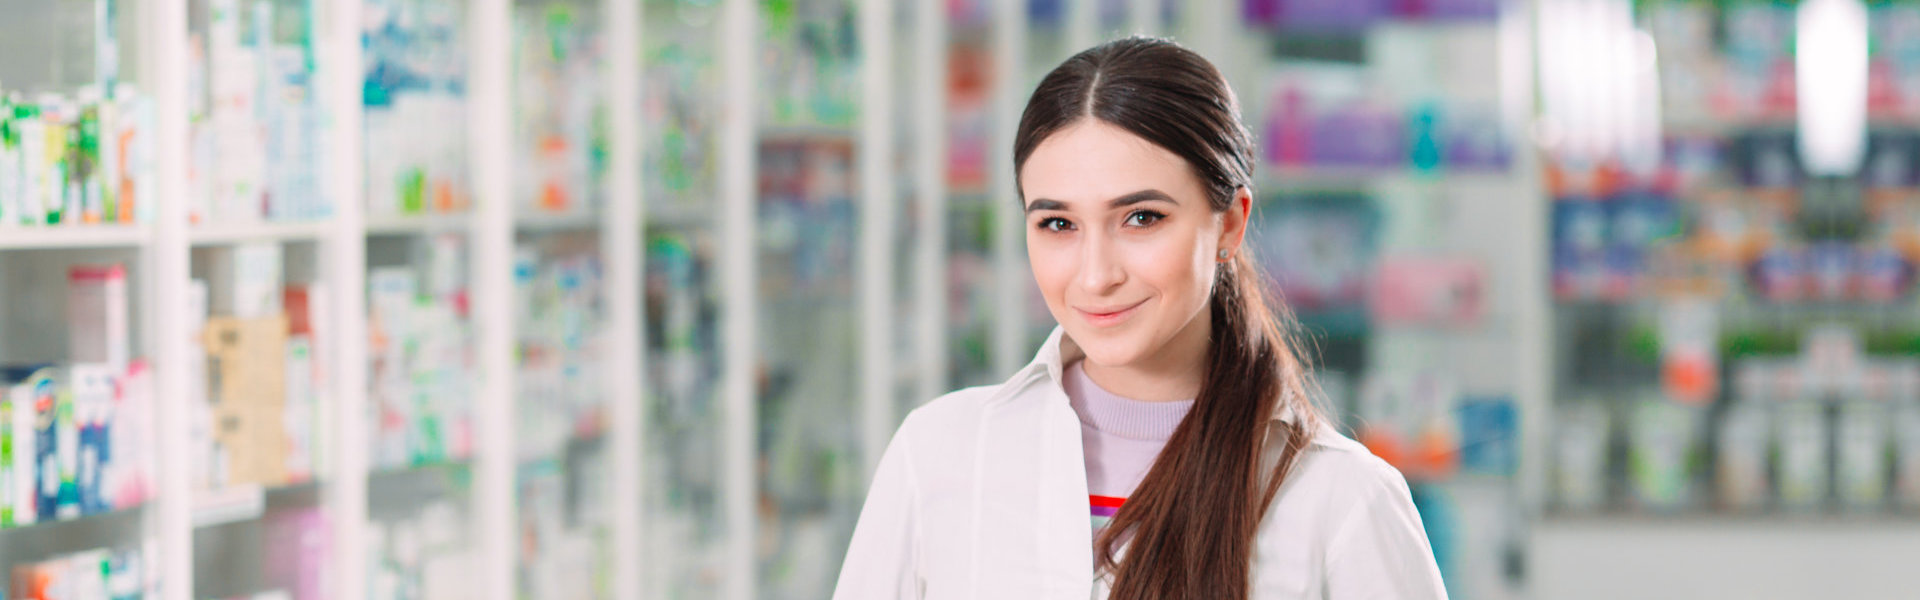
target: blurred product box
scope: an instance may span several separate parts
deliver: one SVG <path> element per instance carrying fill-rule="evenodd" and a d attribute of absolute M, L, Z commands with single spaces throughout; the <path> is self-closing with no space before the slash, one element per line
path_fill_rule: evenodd
<path fill-rule="evenodd" d="M 1382 259 L 1373 278 L 1374 288 L 1368 296 L 1372 319 L 1384 325 L 1420 325 L 1457 328 L 1469 327 L 1478 322 L 1484 312 L 1487 295 L 1485 270 L 1480 262 L 1470 259 L 1416 256 L 1405 256 Z"/>
<path fill-rule="evenodd" d="M 136 600 L 149 596 L 148 577 L 143 570 L 144 562 L 141 552 L 126 550 L 102 550 L 82 552 L 38 562 L 16 565 L 12 570 L 7 598 L 18 600 Z"/>
<path fill-rule="evenodd" d="M 1704 427 L 1704 409 L 1675 403 L 1657 392 L 1647 392 L 1631 405 L 1628 434 L 1628 479 L 1631 496 L 1636 507 L 1657 512 L 1671 512 L 1688 508 L 1693 499 L 1693 461 Z"/>
<path fill-rule="evenodd" d="M 286 376 L 287 320 L 283 316 L 249 319 L 217 316 L 208 320 L 202 341 L 207 351 L 211 397 L 209 401 L 216 464 L 225 464 L 225 470 L 215 469 L 214 488 L 242 484 L 278 485 L 288 481 L 287 463 L 289 444 L 285 419 L 287 385 Z"/>
<path fill-rule="evenodd" d="M 1596 399 L 1564 403 L 1556 409 L 1558 421 L 1552 449 L 1555 459 L 1554 491 L 1558 504 L 1562 509 L 1575 512 L 1590 512 L 1604 508 L 1608 499 L 1608 450 L 1611 428 L 1606 407 Z"/>
<path fill-rule="evenodd" d="M 1789 397 L 1777 406 L 1776 436 L 1779 444 L 1775 468 L 1779 476 L 1779 501 L 1782 508 L 1794 511 L 1811 511 L 1823 508 L 1830 492 L 1829 466 L 1831 462 L 1827 416 L 1824 404 L 1815 399 Z"/>
<path fill-rule="evenodd" d="M 126 370 L 130 355 L 127 273 L 123 264 L 75 266 L 69 270 L 68 300 L 67 309 L 70 359 L 76 362 L 105 364 L 117 372 Z"/>

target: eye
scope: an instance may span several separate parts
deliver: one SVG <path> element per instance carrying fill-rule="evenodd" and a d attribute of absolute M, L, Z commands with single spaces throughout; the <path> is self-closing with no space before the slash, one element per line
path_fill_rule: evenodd
<path fill-rule="evenodd" d="M 1056 217 L 1050 217 L 1042 219 L 1036 223 L 1036 227 L 1044 231 L 1055 232 L 1067 231 L 1072 229 L 1072 223 L 1062 218 Z"/>
<path fill-rule="evenodd" d="M 1125 224 L 1138 227 L 1147 227 L 1152 225 L 1165 218 L 1166 215 L 1158 212 L 1146 210 L 1140 210 L 1129 214 L 1126 219 Z"/>

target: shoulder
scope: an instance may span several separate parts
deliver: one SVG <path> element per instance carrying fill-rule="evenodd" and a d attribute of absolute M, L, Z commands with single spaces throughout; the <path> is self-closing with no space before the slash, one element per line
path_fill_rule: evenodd
<path fill-rule="evenodd" d="M 1337 520 L 1358 511 L 1411 502 L 1406 481 L 1398 470 L 1372 453 L 1363 445 L 1343 435 L 1330 426 L 1321 426 L 1313 442 L 1301 455 L 1283 484 L 1282 497 L 1297 502 L 1287 502 L 1294 508 L 1311 506 L 1324 517 Z"/>
<path fill-rule="evenodd" d="M 1005 384 L 965 388 L 943 395 L 912 410 L 896 431 L 894 444 L 910 447 L 936 447 L 952 449 L 971 439 L 970 433 L 984 417 L 992 400 L 998 397 Z"/>

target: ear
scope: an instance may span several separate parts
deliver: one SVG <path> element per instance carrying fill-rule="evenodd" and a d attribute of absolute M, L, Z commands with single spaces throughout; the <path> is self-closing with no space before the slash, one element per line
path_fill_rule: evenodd
<path fill-rule="evenodd" d="M 1236 189 L 1229 206 L 1222 216 L 1222 228 L 1217 248 L 1226 253 L 1228 260 L 1237 255 L 1240 251 L 1250 217 L 1251 205 L 1251 190 L 1243 186 Z"/>

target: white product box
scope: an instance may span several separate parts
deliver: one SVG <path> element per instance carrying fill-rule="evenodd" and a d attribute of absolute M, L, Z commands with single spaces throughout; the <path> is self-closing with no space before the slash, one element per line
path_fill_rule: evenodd
<path fill-rule="evenodd" d="M 1837 484 L 1842 505 L 1850 510 L 1867 511 L 1884 507 L 1887 492 L 1888 452 L 1891 435 L 1889 424 L 1891 413 L 1886 402 L 1876 398 L 1864 398 L 1841 402 L 1837 429 Z"/>
<path fill-rule="evenodd" d="M 68 383 L 72 397 L 74 427 L 81 432 L 91 428 L 100 428 L 100 439 L 94 440 L 77 439 L 74 479 L 83 512 L 92 512 L 104 506 L 112 498 L 108 491 L 114 489 L 112 468 L 108 461 L 111 455 L 100 444 L 105 442 L 114 421 L 117 370 L 107 364 L 73 364 L 68 371 Z M 125 456 L 137 456 L 138 450 L 129 449 Z"/>
<path fill-rule="evenodd" d="M 315 422 L 316 392 L 313 377 L 314 358 L 310 339 L 305 336 L 288 337 L 286 348 L 285 407 L 281 414 L 290 447 L 287 457 L 287 471 L 290 481 L 308 481 L 314 476 L 314 443 L 318 434 L 313 426 Z"/>
<path fill-rule="evenodd" d="M 1724 414 L 1717 443 L 1717 480 L 1720 503 L 1727 509 L 1741 511 L 1763 508 L 1769 496 L 1769 480 L 1767 474 L 1767 452 L 1771 439 L 1771 421 L 1770 406 L 1758 400 L 1745 399 L 1734 401 Z"/>
<path fill-rule="evenodd" d="M 1795 399 L 1779 404 L 1776 431 L 1779 446 L 1776 467 L 1779 480 L 1779 497 L 1782 507 L 1794 510 L 1816 510 L 1825 503 L 1831 486 L 1828 478 L 1831 453 L 1829 443 L 1830 430 L 1823 404 L 1812 399 Z"/>
<path fill-rule="evenodd" d="M 100 363 L 109 366 L 114 373 L 124 372 L 130 356 L 127 276 L 125 266 L 118 264 L 104 265 L 78 265 L 69 270 L 68 303 L 68 325 L 71 360 L 81 363 Z"/>
<path fill-rule="evenodd" d="M 214 313 L 224 314 L 244 319 L 252 319 L 276 316 L 283 313 L 283 249 L 277 242 L 255 242 L 240 244 L 214 251 L 210 258 L 210 269 L 206 284 L 212 295 L 210 307 Z"/>

